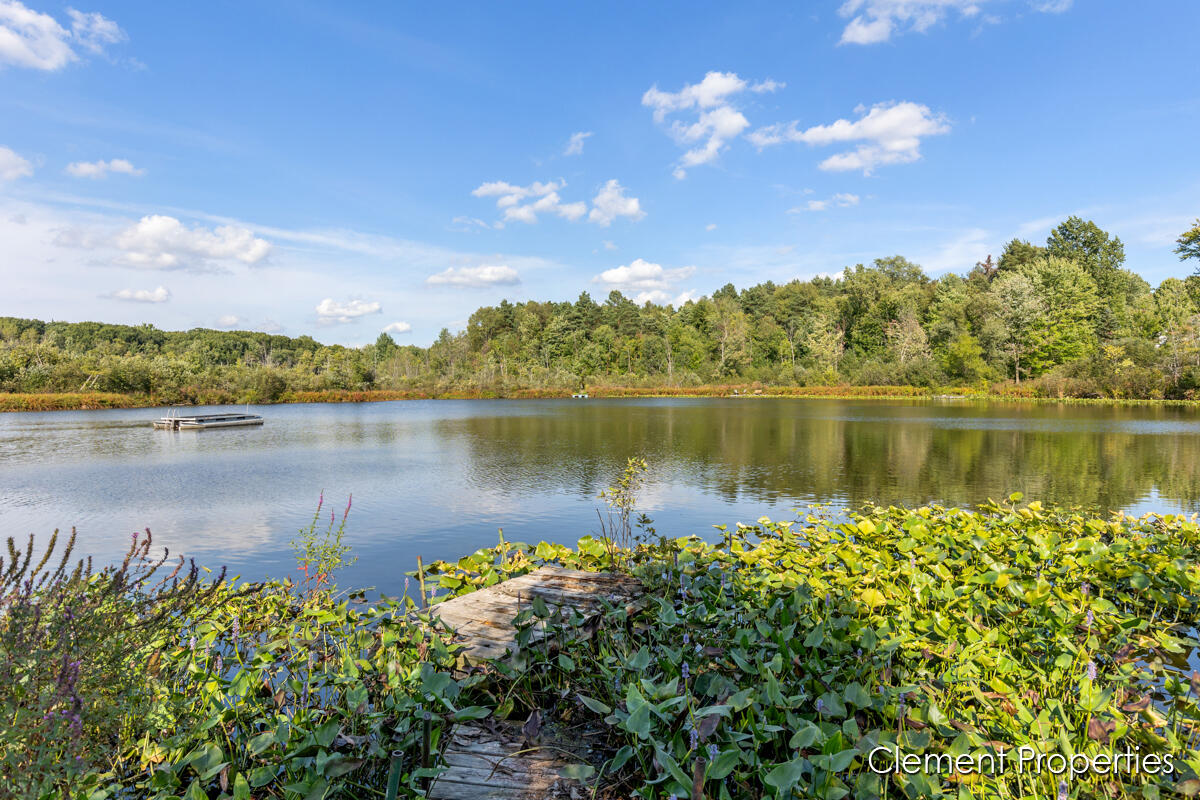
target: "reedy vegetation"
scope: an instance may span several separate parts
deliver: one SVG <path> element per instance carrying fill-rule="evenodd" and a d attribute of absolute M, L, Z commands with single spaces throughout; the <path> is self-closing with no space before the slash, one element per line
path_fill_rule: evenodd
<path fill-rule="evenodd" d="M 596 731 L 597 760 L 579 764 L 575 773 L 607 786 L 602 797 L 878 797 L 1161 797 L 1198 792 L 1200 676 L 1188 671 L 1200 596 L 1200 526 L 1175 516 L 1091 518 L 1065 509 L 988 502 L 978 510 L 873 508 L 839 519 L 813 507 L 798 520 L 719 529 L 720 542 L 658 538 L 648 519 L 633 522 L 632 495 L 644 465 L 632 461 L 624 479 L 607 492 L 617 534 L 632 537 L 622 548 L 606 538 L 584 537 L 576 548 L 503 542 L 457 561 L 432 565 L 429 579 L 458 596 L 551 561 L 582 569 L 628 569 L 650 588 L 651 605 L 631 619 L 624 608 L 609 610 L 595 637 L 552 648 L 522 632 L 512 661 L 454 677 L 455 654 L 407 601 L 360 605 L 363 595 L 339 596 L 322 580 L 235 588 L 227 582 L 195 585 L 194 608 L 177 613 L 115 662 L 77 657 L 74 641 L 61 639 L 63 613 L 47 611 L 33 628 L 50 657 L 28 661 L 43 687 L 59 687 L 64 659 L 79 668 L 79 705 L 57 688 L 31 696 L 18 682 L 0 684 L 0 712 L 30 724 L 4 726 L 5 792 L 21 797 L 121 797 L 119 786 L 155 798 L 387 797 L 390 776 L 399 796 L 419 797 L 424 777 L 438 771 L 437 748 L 453 722 L 493 715 L 521 720 L 536 710 L 547 722 Z M 1130 751 L 1173 754 L 1175 774 L 878 776 L 865 769 L 865 753 L 896 742 L 909 752 L 981 754 L 1024 745 L 1069 756 Z M 61 610 L 59 594 L 100 586 L 102 601 L 77 606 L 109 615 L 89 654 L 121 640 L 156 606 L 154 593 L 132 605 L 83 570 L 33 587 L 9 580 L 0 631 L 0 664 L 26 663 L 29 625 L 13 612 L 15 600 Z M 346 558 L 337 542 L 345 514 L 318 536 L 315 520 L 307 532 L 310 578 L 332 574 Z M 68 747 L 36 726 L 74 708 L 85 709 Z M 519 627 L 581 625 L 578 615 L 554 615 L 536 602 L 518 618 Z"/>
<path fill-rule="evenodd" d="M 778 284 L 767 282 L 739 291 L 731 284 L 682 308 L 637 303 L 615 291 L 598 304 L 585 291 L 576 302 L 507 302 L 475 311 L 463 332 L 444 331 L 430 347 L 400 346 L 387 333 L 361 349 L 322 345 L 311 338 L 201 329 L 171 333 L 152 328 L 0 318 L 0 390 L 15 392 L 108 392 L 152 397 L 162 402 L 274 401 L 301 398 L 305 392 L 388 390 L 405 392 L 506 394 L 537 389 L 569 390 L 584 384 L 652 388 L 757 382 L 770 386 L 875 385 L 992 387 L 1054 397 L 1191 398 L 1200 386 L 1200 276 L 1166 279 L 1155 289 L 1125 267 L 1124 244 L 1089 222 L 1073 217 L 1056 227 L 1043 247 L 1013 239 L 995 263 L 990 257 L 967 272 L 931 279 L 900 255 L 845 269 L 841 276 Z M 1199 258 L 1200 226 L 1179 237 L 1180 258 Z"/>

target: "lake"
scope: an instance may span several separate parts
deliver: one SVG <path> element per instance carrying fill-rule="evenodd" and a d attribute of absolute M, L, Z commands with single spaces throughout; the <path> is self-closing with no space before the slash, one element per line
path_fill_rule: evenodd
<path fill-rule="evenodd" d="M 311 519 L 320 493 L 339 515 L 353 493 L 346 539 L 360 559 L 341 582 L 396 592 L 417 557 L 453 559 L 495 543 L 499 527 L 509 540 L 571 542 L 598 529 L 596 495 L 619 474 L 628 456 L 643 455 L 652 467 L 640 504 L 662 534 L 710 536 L 713 524 L 792 517 L 794 508 L 817 502 L 853 507 L 866 503 L 970 505 L 1018 491 L 1033 499 L 1097 508 L 1192 513 L 1200 510 L 1200 413 L 1191 408 L 944 401 L 719 398 L 701 399 L 486 400 L 251 406 L 268 421 L 260 428 L 170 432 L 150 428 L 161 409 L 0 414 L 0 522 L 6 535 L 47 537 L 55 528 L 78 530 L 78 551 L 108 562 L 123 553 L 133 531 L 150 527 L 157 542 L 210 566 L 224 565 L 247 578 L 284 575 L 296 570 L 289 541 Z"/>

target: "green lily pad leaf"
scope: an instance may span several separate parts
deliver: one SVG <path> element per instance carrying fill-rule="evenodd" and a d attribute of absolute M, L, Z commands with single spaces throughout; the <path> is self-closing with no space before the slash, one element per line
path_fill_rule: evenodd
<path fill-rule="evenodd" d="M 763 780 L 766 784 L 777 789 L 782 793 L 789 792 L 803 776 L 805 770 L 808 766 L 806 759 L 798 758 L 791 761 L 780 764 L 769 771 Z"/>
<path fill-rule="evenodd" d="M 887 600 L 883 593 L 874 588 L 867 588 L 860 596 L 861 601 L 870 608 L 876 608 L 887 604 Z"/>

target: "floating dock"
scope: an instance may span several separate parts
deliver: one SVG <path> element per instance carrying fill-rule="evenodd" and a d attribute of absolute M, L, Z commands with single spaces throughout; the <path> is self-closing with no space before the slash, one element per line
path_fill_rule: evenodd
<path fill-rule="evenodd" d="M 195 430 L 213 428 L 252 426 L 262 425 L 264 421 L 262 416 L 245 413 L 227 413 L 186 416 L 169 416 L 153 421 L 153 427 L 157 429 L 174 430 Z"/>

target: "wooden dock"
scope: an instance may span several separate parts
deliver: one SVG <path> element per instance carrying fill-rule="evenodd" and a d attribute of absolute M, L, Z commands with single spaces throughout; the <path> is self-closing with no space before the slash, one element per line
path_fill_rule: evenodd
<path fill-rule="evenodd" d="M 592 797 L 592 789 L 568 775 L 589 761 L 585 736 L 556 736 L 552 730 L 534 734 L 538 741 L 532 743 L 518 723 L 489 721 L 456 725 L 440 759 L 449 768 L 432 782 L 427 797 L 443 800 L 579 800 Z M 571 618 L 575 610 L 588 622 L 570 629 L 573 638 L 594 633 L 605 604 L 635 611 L 644 598 L 644 587 L 636 578 L 608 573 L 594 573 L 546 565 L 526 574 L 432 606 L 428 611 L 454 631 L 452 641 L 466 646 L 463 655 L 468 665 L 506 658 L 516 648 L 514 619 L 539 597 L 552 613 Z M 530 641 L 543 641 L 547 635 L 543 626 L 535 624 Z"/>
<path fill-rule="evenodd" d="M 516 630 L 514 620 L 520 611 L 530 608 L 535 598 L 540 598 L 551 612 L 568 616 L 573 609 L 586 618 L 596 617 L 603 609 L 603 604 L 617 605 L 624 604 L 629 611 L 635 610 L 644 593 L 641 583 L 633 577 L 608 573 L 596 573 L 545 565 L 527 574 L 431 606 L 429 611 L 455 632 L 451 642 L 465 645 L 464 658 L 471 664 L 504 657 L 508 651 L 515 649 Z M 540 641 L 545 635 L 544 626 L 536 625 L 531 635 L 531 641 Z"/>
<path fill-rule="evenodd" d="M 434 780 L 426 796 L 432 800 L 548 800 L 560 798 L 591 798 L 591 791 L 581 782 L 568 776 L 571 768 L 587 763 L 583 757 L 571 758 L 569 748 L 578 748 L 579 740 L 568 742 L 554 739 L 539 746 L 522 736 L 520 724 L 498 724 L 493 731 L 479 724 L 461 724 L 455 728 L 442 759 L 450 768 Z"/>

